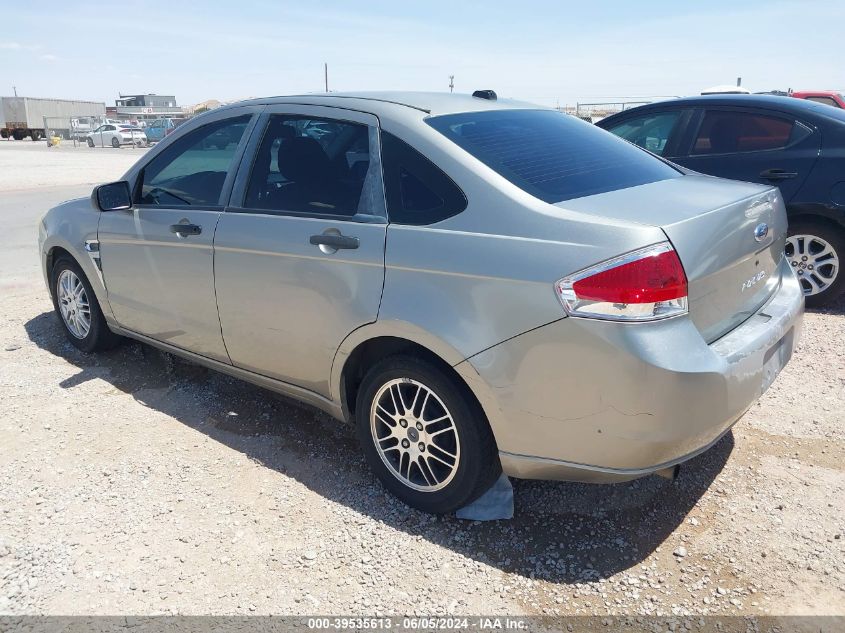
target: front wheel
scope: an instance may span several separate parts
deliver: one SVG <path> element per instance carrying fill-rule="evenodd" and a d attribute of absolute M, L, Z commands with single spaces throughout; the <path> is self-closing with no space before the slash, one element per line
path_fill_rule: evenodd
<path fill-rule="evenodd" d="M 112 348 L 121 341 L 121 337 L 113 333 L 108 327 L 90 283 L 81 268 L 75 261 L 65 258 L 60 258 L 53 267 L 51 275 L 54 310 L 58 316 L 69 342 L 82 351 L 88 353 Z"/>
<path fill-rule="evenodd" d="M 845 253 L 845 235 L 842 230 L 823 223 L 808 221 L 799 221 L 790 225 L 785 250 L 785 254 L 797 276 L 804 292 L 806 305 L 811 308 L 827 305 L 839 297 L 845 288 L 841 266 Z"/>
<path fill-rule="evenodd" d="M 454 511 L 473 501 L 490 487 L 501 472 L 495 441 L 483 412 L 462 384 L 428 361 L 409 356 L 397 356 L 383 360 L 368 371 L 360 387 L 356 405 L 356 421 L 358 436 L 364 453 L 371 467 L 387 489 L 407 504 L 423 511 L 440 514 Z"/>
<path fill-rule="evenodd" d="M 94 148 L 95 146 L 93 139 L 89 137 L 89 138 L 85 139 L 87 140 L 87 143 L 90 148 Z"/>

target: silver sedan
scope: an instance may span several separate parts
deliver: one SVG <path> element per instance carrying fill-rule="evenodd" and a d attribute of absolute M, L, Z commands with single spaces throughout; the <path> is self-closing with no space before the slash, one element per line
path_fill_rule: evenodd
<path fill-rule="evenodd" d="M 356 427 L 364 453 L 385 487 L 414 507 L 441 514 L 461 507 L 483 493 L 499 475 L 595 482 L 621 481 L 654 473 L 670 474 L 683 462 L 712 446 L 766 390 L 790 358 L 802 327 L 803 295 L 784 253 L 787 221 L 778 189 L 689 173 L 574 117 L 483 92 L 470 95 L 403 93 L 339 94 L 260 99 L 223 107 L 190 120 L 152 149 L 118 182 L 97 187 L 89 199 L 69 201 L 47 212 L 39 227 L 43 271 L 59 320 L 71 343 L 85 352 L 104 350 L 129 337 L 311 404 Z"/>

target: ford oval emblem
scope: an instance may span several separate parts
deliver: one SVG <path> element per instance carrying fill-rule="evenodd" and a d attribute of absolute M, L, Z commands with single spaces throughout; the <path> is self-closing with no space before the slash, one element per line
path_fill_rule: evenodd
<path fill-rule="evenodd" d="M 765 239 L 769 231 L 769 226 L 765 223 L 761 223 L 755 227 L 754 232 L 754 237 L 756 241 L 761 242 Z"/>

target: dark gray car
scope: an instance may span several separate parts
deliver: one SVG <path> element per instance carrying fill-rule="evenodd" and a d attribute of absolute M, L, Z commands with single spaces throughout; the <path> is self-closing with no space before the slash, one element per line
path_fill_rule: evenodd
<path fill-rule="evenodd" d="M 481 494 L 502 471 L 512 476 L 608 482 L 669 470 L 714 444 L 767 388 L 790 357 L 800 331 L 803 295 L 784 254 L 786 215 L 778 189 L 683 173 L 668 163 L 574 117 L 522 103 L 459 95 L 379 93 L 271 98 L 223 107 L 190 120 L 143 157 L 120 182 L 96 188 L 91 200 L 73 200 L 49 211 L 41 221 L 39 241 L 45 277 L 68 340 L 84 351 L 104 349 L 125 335 L 307 402 L 357 426 L 364 452 L 383 484 L 409 504 L 435 513 L 454 510 Z"/>

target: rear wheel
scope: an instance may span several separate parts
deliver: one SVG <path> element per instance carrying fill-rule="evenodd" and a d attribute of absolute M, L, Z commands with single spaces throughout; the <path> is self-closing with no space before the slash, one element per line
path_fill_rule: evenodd
<path fill-rule="evenodd" d="M 51 275 L 54 308 L 70 343 L 84 352 L 93 352 L 112 348 L 121 341 L 121 337 L 113 333 L 108 327 L 90 283 L 79 265 L 73 260 L 63 257 L 54 264 Z"/>
<path fill-rule="evenodd" d="M 30 136 L 32 141 L 39 141 L 42 137 L 41 131 L 33 130 Z"/>
<path fill-rule="evenodd" d="M 115 148 L 120 148 L 120 142 L 117 137 L 112 137 L 111 142 L 112 147 Z"/>
<path fill-rule="evenodd" d="M 838 298 L 845 289 L 843 282 L 845 275 L 842 271 L 842 263 L 845 258 L 845 236 L 841 230 L 820 222 L 799 221 L 790 225 L 785 250 L 786 256 L 797 276 L 804 292 L 807 306 L 814 307 L 826 305 Z"/>
<path fill-rule="evenodd" d="M 452 512 L 473 501 L 490 487 L 501 472 L 495 441 L 484 414 L 464 387 L 432 363 L 411 356 L 396 356 L 384 360 L 372 367 L 361 384 L 356 405 L 356 426 L 363 451 L 371 467 L 388 490 L 412 507 L 437 514 Z"/>

